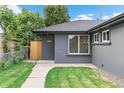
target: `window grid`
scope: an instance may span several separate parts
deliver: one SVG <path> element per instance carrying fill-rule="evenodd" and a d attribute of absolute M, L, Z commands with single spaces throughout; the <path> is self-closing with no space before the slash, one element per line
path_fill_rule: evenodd
<path fill-rule="evenodd" d="M 108 30 L 104 31 L 102 33 L 102 43 L 109 43 L 110 41 L 110 31 Z"/>
<path fill-rule="evenodd" d="M 100 43 L 110 43 L 110 30 L 104 30 L 106 31 L 102 31 L 101 33 L 94 33 L 93 36 L 93 43 L 97 43 L 95 44 Z"/>
<path fill-rule="evenodd" d="M 99 33 L 95 33 L 94 36 L 94 43 L 99 43 Z"/>
<path fill-rule="evenodd" d="M 80 55 L 90 54 L 90 36 L 88 35 L 76 35 L 74 36 L 78 36 L 78 53 L 70 53 L 70 45 L 69 36 L 71 35 L 68 35 L 68 54 L 75 54 L 79 55 L 82 54 Z M 80 53 L 80 36 L 87 36 L 88 38 L 88 43 L 87 41 L 88 45 L 88 53 Z"/>

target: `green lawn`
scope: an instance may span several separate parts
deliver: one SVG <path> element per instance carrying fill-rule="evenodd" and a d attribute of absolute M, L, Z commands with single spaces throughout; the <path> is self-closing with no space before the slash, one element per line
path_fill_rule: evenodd
<path fill-rule="evenodd" d="M 0 68 L 0 87 L 3 88 L 16 88 L 21 87 L 21 86 L 26 79 L 29 75 L 31 73 L 32 69 L 34 66 L 34 64 L 30 63 L 19 62 L 16 64 L 12 64 L 10 65 L 5 69 Z"/>
<path fill-rule="evenodd" d="M 118 86 L 114 83 L 110 81 L 103 79 L 99 73 L 96 73 L 98 72 L 94 69 L 87 67 L 56 67 L 54 68 L 48 72 L 48 73 L 45 80 L 45 87 L 48 88 L 111 88 L 116 87 Z"/>

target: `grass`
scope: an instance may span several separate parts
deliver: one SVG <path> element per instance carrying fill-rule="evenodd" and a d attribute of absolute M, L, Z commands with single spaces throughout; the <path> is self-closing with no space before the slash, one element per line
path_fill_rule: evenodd
<path fill-rule="evenodd" d="M 118 86 L 114 83 L 108 80 L 103 79 L 103 78 L 99 73 L 98 74 L 96 70 L 88 67 L 56 67 L 54 68 L 48 72 L 48 73 L 45 80 L 45 88 L 113 88 Z"/>
<path fill-rule="evenodd" d="M 26 79 L 29 75 L 31 73 L 32 69 L 34 66 L 34 64 L 30 63 L 23 62 L 19 62 L 16 64 L 12 64 L 6 67 L 8 68 L 4 69 L 0 68 L 0 88 L 16 88 L 21 87 L 21 86 Z"/>

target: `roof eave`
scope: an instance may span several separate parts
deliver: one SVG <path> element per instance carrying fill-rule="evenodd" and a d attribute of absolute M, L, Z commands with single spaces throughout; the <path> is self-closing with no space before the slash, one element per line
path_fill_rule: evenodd
<path fill-rule="evenodd" d="M 91 33 L 97 31 L 101 29 L 107 28 L 116 24 L 118 24 L 122 22 L 123 20 L 124 22 L 124 13 L 116 17 L 102 23 L 88 30 L 88 33 Z"/>
<path fill-rule="evenodd" d="M 76 34 L 80 33 L 84 34 L 85 32 L 85 34 L 89 31 L 32 31 L 35 33 L 39 33 L 46 34 L 44 33 L 56 34 L 60 34 L 61 33 L 65 34 L 74 33 L 78 33 Z"/>

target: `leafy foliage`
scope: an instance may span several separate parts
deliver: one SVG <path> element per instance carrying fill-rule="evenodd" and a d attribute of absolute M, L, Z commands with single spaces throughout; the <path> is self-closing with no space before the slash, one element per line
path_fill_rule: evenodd
<path fill-rule="evenodd" d="M 33 13 L 25 9 L 23 10 L 22 11 L 22 12 L 18 15 L 16 20 L 19 22 L 17 22 L 18 24 L 16 36 L 17 39 L 21 45 L 28 45 L 30 41 L 35 39 L 35 40 L 39 38 L 37 35 L 32 32 L 34 29 L 37 29 L 45 26 L 43 19 L 40 15 L 39 13 Z"/>
<path fill-rule="evenodd" d="M 70 18 L 68 13 L 68 9 L 63 5 L 55 5 L 53 6 L 49 5 L 45 7 L 44 12 L 44 18 L 40 16 L 41 15 L 37 12 L 38 13 L 34 13 L 25 9 L 23 9 L 21 13 L 17 15 L 13 13 L 13 11 L 9 9 L 4 6 L 5 7 L 0 7 L 0 23 L 4 26 L 6 30 L 4 34 L 4 39 L 3 44 L 4 52 L 7 52 L 11 49 L 8 46 L 8 42 L 13 41 L 17 41 L 15 42 L 16 46 L 15 50 L 19 50 L 25 46 L 29 45 L 30 41 L 35 40 L 40 40 L 41 38 L 38 34 L 34 34 L 33 31 L 35 29 L 37 29 L 43 27 L 57 24 L 69 21 Z"/>
<path fill-rule="evenodd" d="M 13 39 L 14 38 L 15 38 L 14 32 L 15 32 L 17 25 L 16 27 L 16 23 L 15 19 L 16 15 L 11 11 L 13 10 L 9 10 L 9 9 L 5 7 L 1 7 L 0 10 L 0 16 L 1 14 L 0 18 L 0 22 L 3 26 L 4 24 L 4 26 L 6 30 L 4 34 L 3 46 L 4 52 L 8 52 L 9 50 L 8 45 L 7 47 L 7 43 Z"/>
<path fill-rule="evenodd" d="M 15 64 L 20 61 L 23 61 L 24 57 L 24 53 L 21 52 L 23 51 L 18 51 L 14 53 L 13 60 L 14 65 Z"/>
<path fill-rule="evenodd" d="M 68 22 L 70 18 L 68 12 L 68 8 L 67 10 L 66 6 L 62 5 L 49 5 L 45 7 L 44 10 L 44 15 L 46 27 L 47 26 L 58 24 L 65 22 Z"/>
<path fill-rule="evenodd" d="M 6 29 L 12 26 L 12 24 L 16 21 L 14 20 L 16 15 L 12 12 L 13 11 L 5 7 L 0 7 L 0 16 L 1 14 L 0 19 L 0 23 L 3 24 Z"/>
<path fill-rule="evenodd" d="M 16 50 L 18 50 L 24 46 L 27 45 L 29 45 L 29 42 L 32 40 L 37 40 L 41 39 L 38 35 L 33 33 L 32 31 L 35 29 L 37 29 L 45 26 L 43 18 L 41 17 L 39 13 L 34 13 L 25 9 L 21 10 L 23 11 L 18 15 L 17 15 L 12 12 L 13 11 L 5 7 L 0 7 L 0 22 L 3 26 L 4 24 L 4 26 L 6 30 L 4 34 L 4 37 L 5 41 L 4 39 L 3 44 L 4 52 L 8 52 L 9 49 L 7 45 L 9 41 L 14 41 L 12 40 L 16 41 Z"/>
<path fill-rule="evenodd" d="M 6 64 L 7 63 L 2 60 L 0 60 L 0 68 L 6 69 L 5 68 Z"/>
<path fill-rule="evenodd" d="M 8 47 L 8 41 L 4 38 L 3 42 L 2 43 L 3 47 L 3 51 L 6 53 L 10 51 L 10 49 Z"/>

